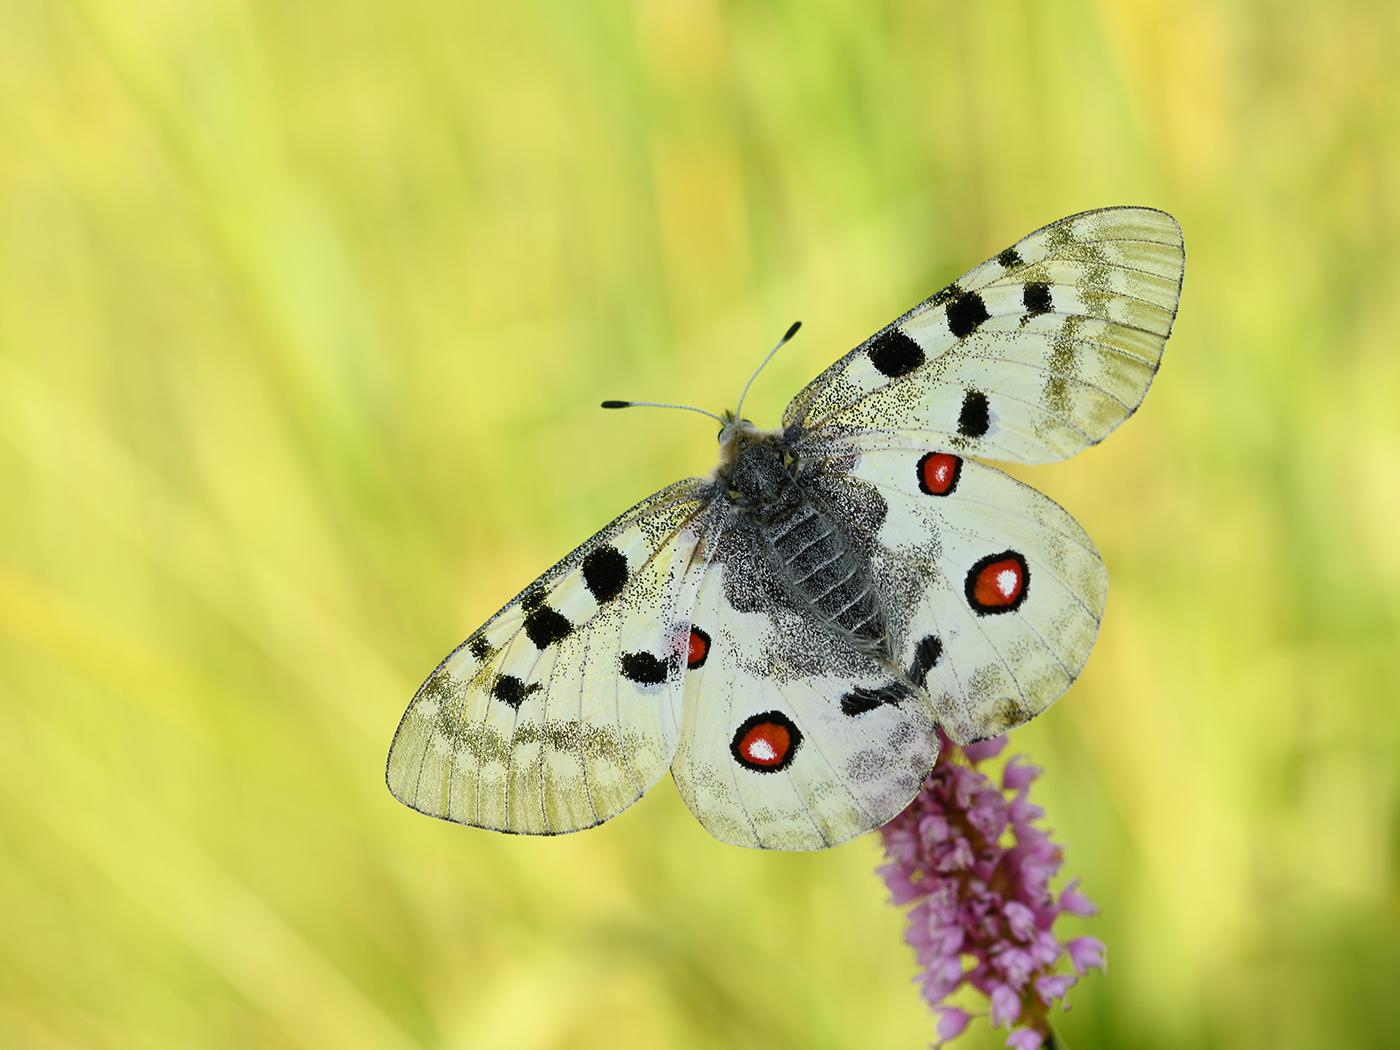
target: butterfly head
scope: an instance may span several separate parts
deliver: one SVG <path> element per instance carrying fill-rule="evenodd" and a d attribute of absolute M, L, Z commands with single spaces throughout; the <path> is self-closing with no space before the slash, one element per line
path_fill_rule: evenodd
<path fill-rule="evenodd" d="M 760 431 L 749 420 L 738 418 L 733 411 L 726 410 L 721 417 L 722 427 L 718 435 L 718 440 L 721 447 L 721 463 L 731 462 L 743 449 L 758 442 L 767 435 Z"/>

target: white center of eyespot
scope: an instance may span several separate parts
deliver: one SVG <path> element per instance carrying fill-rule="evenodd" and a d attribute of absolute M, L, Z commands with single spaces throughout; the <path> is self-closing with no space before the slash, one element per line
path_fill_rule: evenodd
<path fill-rule="evenodd" d="M 1006 569 L 997 574 L 996 581 L 996 587 L 1003 596 L 1009 598 L 1014 594 L 1017 588 L 1019 575 L 1014 569 Z"/>
<path fill-rule="evenodd" d="M 773 761 L 778 758 L 777 752 L 769 741 L 760 737 L 749 744 L 748 752 L 750 759 L 758 762 Z"/>

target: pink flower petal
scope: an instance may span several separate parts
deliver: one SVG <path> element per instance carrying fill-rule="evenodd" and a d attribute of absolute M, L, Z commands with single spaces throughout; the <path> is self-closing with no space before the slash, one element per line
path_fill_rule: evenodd
<path fill-rule="evenodd" d="M 1006 765 L 1003 772 L 1003 788 L 1008 791 L 1018 791 L 1026 787 L 1043 773 L 1042 768 L 1032 765 L 1021 765 L 1024 756 L 1016 755 L 1011 758 Z"/>
<path fill-rule="evenodd" d="M 1091 936 L 1083 936 L 1070 941 L 1066 946 L 1071 963 L 1078 974 L 1082 975 L 1090 968 L 1106 969 L 1106 948 L 1102 942 Z"/>
<path fill-rule="evenodd" d="M 1064 950 L 1051 931 L 1038 931 L 1030 950 L 1039 965 L 1049 967 L 1055 964 Z"/>
<path fill-rule="evenodd" d="M 931 1005 L 938 1005 L 962 982 L 961 958 L 945 958 L 934 959 L 927 967 L 921 984 L 924 997 Z"/>
<path fill-rule="evenodd" d="M 1034 982 L 1034 986 L 1041 999 L 1047 1007 L 1052 1006 L 1055 999 L 1063 999 L 1068 991 L 1077 981 L 1078 977 L 1072 974 L 1051 974 L 1038 977 Z"/>
<path fill-rule="evenodd" d="M 965 1030 L 971 1019 L 970 1014 L 958 1008 L 945 1006 L 936 1009 L 940 1016 L 937 1026 L 937 1030 L 940 1044 L 956 1037 Z"/>
<path fill-rule="evenodd" d="M 1018 992 L 1025 987 L 1036 965 L 1036 960 L 1031 953 L 1018 948 L 1005 948 L 995 953 L 991 960 L 992 964 L 1005 978 L 1007 984 Z"/>
<path fill-rule="evenodd" d="M 910 871 L 898 865 L 886 865 L 877 870 L 883 877 L 890 892 L 894 905 L 904 905 L 921 897 L 921 891 L 913 885 L 910 879 Z"/>
<path fill-rule="evenodd" d="M 1059 896 L 1058 907 L 1062 911 L 1081 916 L 1090 916 L 1098 914 L 1098 908 L 1085 896 L 1077 891 L 1080 880 L 1076 878 L 1064 888 Z"/>
<path fill-rule="evenodd" d="M 1023 797 L 1018 797 L 1008 804 L 1008 818 L 1019 828 L 1024 825 L 1028 825 L 1031 821 L 1043 818 L 1046 814 L 1042 808 L 1029 802 Z"/>
<path fill-rule="evenodd" d="M 978 804 L 969 810 L 967 816 L 968 822 L 981 833 L 993 845 L 1000 837 L 1008 822 L 1004 800 L 998 795 L 993 795 L 994 800 Z"/>
<path fill-rule="evenodd" d="M 1006 1046 L 1011 1050 L 1038 1050 L 1043 1044 L 1043 1038 L 1040 1033 L 1028 1028 L 1022 1028 L 1014 1031 L 1008 1036 Z"/>
<path fill-rule="evenodd" d="M 966 838 L 959 836 L 952 841 L 941 844 L 935 852 L 934 857 L 936 869 L 940 872 L 947 872 L 964 870 L 971 866 L 975 859 L 972 849 Z"/>
<path fill-rule="evenodd" d="M 1012 935 L 1022 941 L 1030 941 L 1037 931 L 1037 926 L 1034 912 L 1024 904 L 1018 901 L 1011 901 L 1005 905 L 1002 911 Z"/>
<path fill-rule="evenodd" d="M 1013 1023 L 1019 1017 L 1021 1009 L 1021 1001 L 1019 995 L 1006 985 L 996 985 L 990 994 L 991 1006 L 990 1022 L 994 1027 Z"/>
<path fill-rule="evenodd" d="M 988 740 L 966 745 L 962 749 L 969 761 L 975 765 L 984 760 L 996 757 L 1006 746 L 1009 739 L 1005 734 Z"/>
<path fill-rule="evenodd" d="M 950 831 L 947 818 L 940 814 L 930 814 L 923 817 L 918 823 L 918 837 L 923 846 L 941 842 L 949 836 Z"/>
<path fill-rule="evenodd" d="M 962 766 L 951 767 L 952 783 L 954 798 L 959 808 L 965 810 L 970 807 L 972 798 L 987 782 L 987 778 L 982 774 Z"/>

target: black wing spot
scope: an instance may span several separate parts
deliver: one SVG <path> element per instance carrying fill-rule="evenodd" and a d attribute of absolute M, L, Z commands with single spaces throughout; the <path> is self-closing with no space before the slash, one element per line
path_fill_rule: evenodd
<path fill-rule="evenodd" d="M 893 681 L 885 685 L 874 688 L 859 687 L 841 698 L 840 707 L 843 714 L 852 717 L 860 715 L 886 704 L 893 705 L 897 704 L 908 695 L 908 689 L 901 683 Z"/>
<path fill-rule="evenodd" d="M 928 301 L 928 306 L 933 307 L 938 306 L 951 299 L 961 296 L 963 292 L 959 285 L 955 282 L 946 286 L 933 295 Z"/>
<path fill-rule="evenodd" d="M 492 695 L 514 709 L 518 709 L 526 697 L 542 687 L 537 683 L 526 685 L 518 678 L 510 675 L 502 675 L 496 681 L 492 689 Z"/>
<path fill-rule="evenodd" d="M 470 640 L 468 647 L 470 652 L 478 662 L 485 663 L 495 651 L 484 635 L 480 634 Z"/>
<path fill-rule="evenodd" d="M 889 378 L 897 378 L 908 374 L 922 365 L 925 360 L 924 352 L 917 342 L 903 332 L 892 328 L 874 339 L 867 352 L 876 369 Z"/>
<path fill-rule="evenodd" d="M 1032 315 L 1046 313 L 1054 310 L 1049 282 L 1028 282 L 1023 288 L 1023 303 L 1027 311 Z"/>
<path fill-rule="evenodd" d="M 955 337 L 963 338 L 969 335 L 984 322 L 989 319 L 990 315 L 981 296 L 975 292 L 969 292 L 950 302 L 947 307 L 947 322 L 950 330 Z"/>
<path fill-rule="evenodd" d="M 1015 247 L 1009 247 L 1001 252 L 995 259 L 1005 270 L 1012 270 L 1022 265 L 1023 261 Z"/>
<path fill-rule="evenodd" d="M 537 604 L 525 619 L 524 626 L 527 634 L 538 650 L 543 650 L 549 645 L 562 640 L 572 631 L 572 625 L 560 612 L 542 604 Z"/>
<path fill-rule="evenodd" d="M 545 592 L 543 588 L 539 587 L 533 587 L 526 592 L 521 598 L 521 606 L 528 613 L 540 607 L 544 603 L 545 597 Z"/>
<path fill-rule="evenodd" d="M 984 393 L 971 389 L 966 392 L 961 409 L 958 424 L 959 434 L 968 437 L 982 437 L 988 432 L 990 424 L 988 399 Z"/>
<path fill-rule="evenodd" d="M 638 684 L 647 685 L 661 684 L 666 681 L 668 670 L 666 663 L 650 653 L 643 651 L 634 653 L 623 653 L 621 659 L 621 673 L 628 679 Z"/>
<path fill-rule="evenodd" d="M 925 685 L 928 673 L 938 663 L 941 658 L 943 648 L 940 638 L 930 635 L 920 640 L 915 649 L 914 657 L 911 663 L 908 675 L 909 679 L 918 683 L 921 687 Z"/>
<path fill-rule="evenodd" d="M 625 586 L 628 576 L 628 565 L 626 557 L 616 548 L 610 545 L 603 545 L 590 552 L 583 560 L 582 569 L 585 584 L 597 602 L 601 605 L 617 596 Z"/>

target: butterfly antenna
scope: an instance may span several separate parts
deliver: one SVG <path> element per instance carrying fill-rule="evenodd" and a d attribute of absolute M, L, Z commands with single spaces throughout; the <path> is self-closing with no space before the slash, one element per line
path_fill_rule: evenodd
<path fill-rule="evenodd" d="M 745 386 L 734 412 L 735 418 L 741 418 L 742 405 L 752 384 L 759 374 L 780 348 L 793 338 L 801 326 L 801 321 L 793 323 L 781 339 L 768 354 Z"/>
<path fill-rule="evenodd" d="M 723 424 L 724 420 L 721 416 L 692 406 L 647 402 L 624 401 L 618 400 L 608 400 L 601 403 L 601 407 L 605 409 L 620 409 L 634 407 L 654 407 L 680 409 L 687 410 L 703 414 L 717 420 Z"/>

